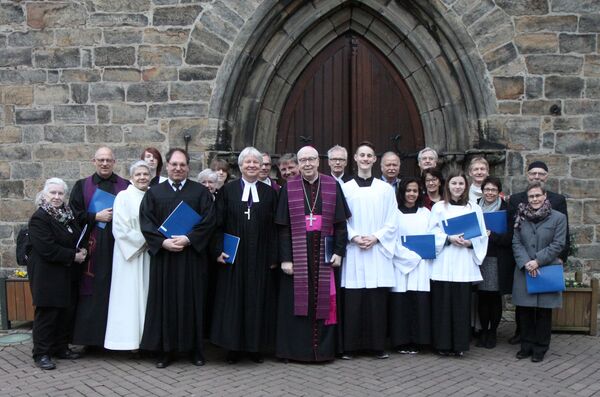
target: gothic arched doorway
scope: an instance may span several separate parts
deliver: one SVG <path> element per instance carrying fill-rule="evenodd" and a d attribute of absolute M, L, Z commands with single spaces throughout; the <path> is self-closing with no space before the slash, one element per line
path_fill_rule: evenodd
<path fill-rule="evenodd" d="M 359 142 L 366 140 L 373 142 L 379 154 L 388 151 L 399 151 L 403 158 L 402 175 L 413 175 L 417 166 L 413 154 L 424 146 L 424 133 L 416 104 L 404 80 L 385 56 L 365 39 L 355 34 L 347 34 L 336 39 L 321 51 L 302 72 L 294 85 L 284 105 L 277 134 L 276 149 L 277 153 L 294 152 L 301 146 L 312 145 L 323 155 L 334 144 L 345 146 L 351 154 Z"/>

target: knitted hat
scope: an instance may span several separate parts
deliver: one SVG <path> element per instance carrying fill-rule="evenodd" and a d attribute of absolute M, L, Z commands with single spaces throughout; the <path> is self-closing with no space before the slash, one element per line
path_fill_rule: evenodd
<path fill-rule="evenodd" d="M 529 164 L 527 171 L 529 171 L 534 168 L 541 168 L 548 172 L 548 168 L 546 164 L 542 161 L 536 160 Z"/>

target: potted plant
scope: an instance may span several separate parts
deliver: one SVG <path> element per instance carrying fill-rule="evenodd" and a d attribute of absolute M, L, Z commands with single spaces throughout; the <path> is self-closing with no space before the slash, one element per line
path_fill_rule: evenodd
<path fill-rule="evenodd" d="M 33 321 L 34 315 L 34 308 L 26 270 L 17 269 L 13 274 L 6 278 L 0 280 L 4 291 L 3 298 L 4 296 L 3 307 L 1 308 L 2 316 L 2 326 L 9 329 L 11 321 Z"/>
<path fill-rule="evenodd" d="M 589 284 L 584 284 L 581 270 L 576 270 L 573 278 L 565 278 L 565 284 L 566 290 L 562 293 L 563 300 L 562 307 L 558 309 L 553 309 L 552 326 L 553 331 L 587 332 L 591 335 L 596 335 L 597 331 L 597 311 L 599 287 L 599 281 L 592 278 Z M 574 234 L 570 234 L 570 248 L 569 256 L 575 256 L 577 251 L 577 245 L 575 239 Z M 568 263 L 567 268 L 575 269 L 578 266 L 573 266 L 573 263 Z"/>

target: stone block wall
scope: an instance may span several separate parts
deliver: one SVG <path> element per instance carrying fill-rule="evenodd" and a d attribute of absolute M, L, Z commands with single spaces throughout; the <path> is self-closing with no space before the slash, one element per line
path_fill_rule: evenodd
<path fill-rule="evenodd" d="M 14 268 L 14 237 L 33 210 L 33 199 L 46 177 L 59 176 L 71 182 L 92 172 L 91 156 L 102 143 L 115 148 L 119 173 L 126 176 L 127 163 L 138 157 L 144 147 L 155 146 L 164 152 L 171 146 L 184 146 L 183 135 L 190 135 L 193 174 L 200 170 L 218 145 L 221 116 L 210 110 L 226 94 L 220 86 L 227 77 L 257 21 L 273 9 L 296 25 L 311 16 L 293 12 L 299 0 L 85 0 L 27 1 L 1 0 L 0 5 L 0 268 Z M 421 0 L 413 2 L 437 15 L 431 20 L 456 25 L 461 41 L 471 40 L 476 50 L 458 56 L 469 56 L 486 66 L 484 70 L 473 70 L 495 99 L 494 112 L 472 123 L 479 126 L 478 141 L 506 148 L 505 180 L 509 191 L 523 190 L 525 166 L 534 158 L 548 162 L 552 176 L 549 187 L 568 196 L 570 220 L 579 248 L 575 262 L 589 273 L 600 274 L 600 135 L 600 2 L 585 0 Z M 350 2 L 355 6 L 370 7 L 375 13 L 399 15 L 401 9 L 413 10 L 408 2 L 393 0 L 363 0 Z M 312 0 L 312 12 L 322 14 L 351 3 L 343 0 Z M 281 57 L 276 48 L 266 48 L 274 60 Z M 390 42 L 390 51 L 398 50 L 403 44 Z M 433 32 L 436 26 L 425 26 Z"/>

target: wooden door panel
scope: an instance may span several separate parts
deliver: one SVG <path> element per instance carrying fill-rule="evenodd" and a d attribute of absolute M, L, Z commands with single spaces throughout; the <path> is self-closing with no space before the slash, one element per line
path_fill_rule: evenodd
<path fill-rule="evenodd" d="M 337 143 L 343 146 L 351 153 L 359 142 L 366 140 L 373 142 L 379 154 L 388 151 L 399 151 L 403 154 L 414 153 L 424 146 L 423 131 L 416 105 L 405 82 L 386 57 L 365 39 L 355 35 L 347 35 L 337 39 L 316 56 L 299 77 L 286 101 L 279 126 L 276 149 L 277 153 L 294 152 L 300 147 L 308 144 L 313 145 L 324 157 L 329 148 Z M 402 175 L 414 174 L 416 168 L 416 160 L 403 158 Z M 326 169 L 326 162 L 322 161 L 322 168 Z M 397 143 L 395 137 L 401 139 Z"/>

